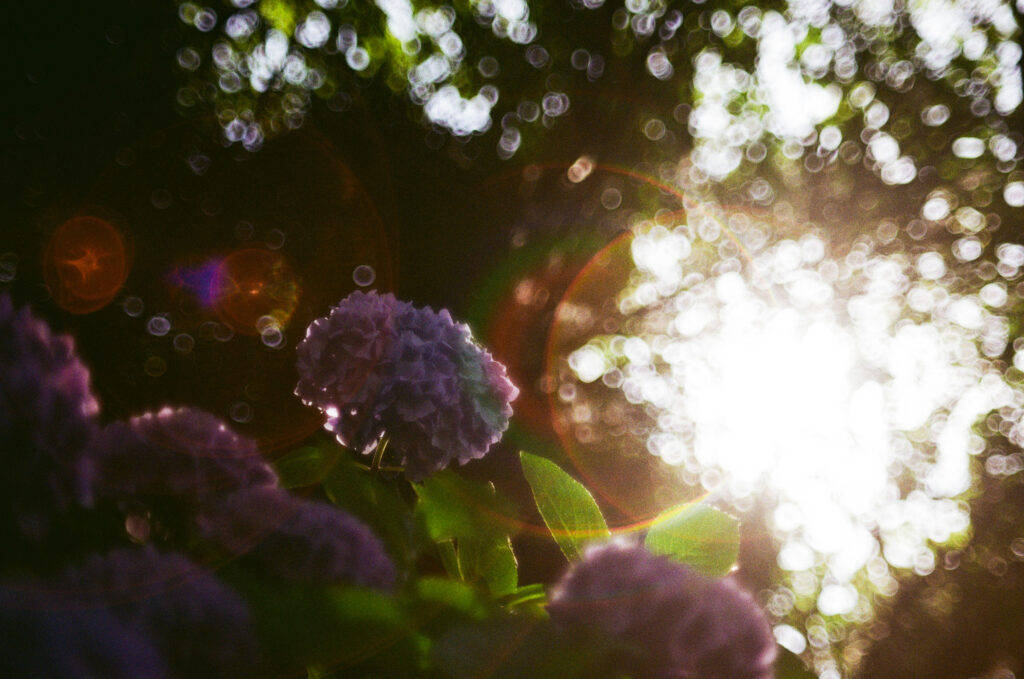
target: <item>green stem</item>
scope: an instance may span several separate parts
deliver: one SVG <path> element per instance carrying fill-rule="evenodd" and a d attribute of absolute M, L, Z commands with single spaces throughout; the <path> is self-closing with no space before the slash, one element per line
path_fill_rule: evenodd
<path fill-rule="evenodd" d="M 449 576 L 456 578 L 460 581 L 464 581 L 464 577 L 460 565 L 454 542 L 454 540 L 449 539 L 437 543 L 438 548 L 441 560 Z"/>
<path fill-rule="evenodd" d="M 389 438 L 383 437 L 376 448 L 371 466 L 372 471 L 377 471 L 381 469 L 381 463 L 388 444 Z"/>
<path fill-rule="evenodd" d="M 523 604 L 546 599 L 546 592 L 543 584 L 539 583 L 535 583 L 520 588 L 503 599 L 502 604 L 508 608 L 514 608 Z"/>

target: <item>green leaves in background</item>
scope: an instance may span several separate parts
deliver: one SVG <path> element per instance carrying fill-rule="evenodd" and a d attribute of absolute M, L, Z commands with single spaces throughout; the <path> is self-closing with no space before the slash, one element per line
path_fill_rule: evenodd
<path fill-rule="evenodd" d="M 815 679 L 817 674 L 811 671 L 801 659 L 790 651 L 779 646 L 779 653 L 775 668 L 776 675 L 776 679 Z"/>
<path fill-rule="evenodd" d="M 416 559 L 421 549 L 429 545 L 421 525 L 417 524 L 409 498 L 403 497 L 404 479 L 389 480 L 369 472 L 355 461 L 346 457 L 337 461 L 323 481 L 324 492 L 333 503 L 367 523 L 384 542 L 390 554 L 400 568 L 409 569 Z"/>
<path fill-rule="evenodd" d="M 419 499 L 417 511 L 431 539 L 438 543 L 443 561 L 451 574 L 467 582 L 483 582 L 496 597 L 516 591 L 518 580 L 517 562 L 511 546 L 510 529 L 516 526 L 514 508 L 509 501 L 498 495 L 492 484 L 466 479 L 447 469 L 414 486 Z"/>
<path fill-rule="evenodd" d="M 311 667 L 342 671 L 345 676 L 400 676 L 404 669 L 420 664 L 423 651 L 405 614 L 396 599 L 384 593 L 362 588 L 317 585 L 310 583 L 288 583 L 260 578 L 228 567 L 221 574 L 249 603 L 258 635 L 267 660 L 273 663 L 267 670 L 267 676 L 294 676 L 300 668 Z"/>
<path fill-rule="evenodd" d="M 654 519 L 646 537 L 645 545 L 651 552 L 668 556 L 710 576 L 722 576 L 729 572 L 738 557 L 739 547 L 739 521 L 733 517 L 707 505 L 695 503 L 678 506 L 664 512 Z"/>
<path fill-rule="evenodd" d="M 602 660 L 601 648 L 594 643 L 587 646 L 574 643 L 558 634 L 546 620 L 510 615 L 479 624 L 453 628 L 438 640 L 433 649 L 433 658 L 446 677 L 453 679 L 571 679 L 575 677 L 603 676 L 598 669 Z"/>
<path fill-rule="evenodd" d="M 595 500 L 587 489 L 553 462 L 541 457 L 521 452 L 520 457 L 524 473 L 531 489 L 540 514 L 562 551 L 570 561 L 580 558 L 585 543 L 610 537 L 610 533 L 603 516 Z"/>
<path fill-rule="evenodd" d="M 322 482 L 340 458 L 343 451 L 338 445 L 326 442 L 319 442 L 295 449 L 276 460 L 274 464 L 282 486 L 287 489 L 310 486 Z"/>

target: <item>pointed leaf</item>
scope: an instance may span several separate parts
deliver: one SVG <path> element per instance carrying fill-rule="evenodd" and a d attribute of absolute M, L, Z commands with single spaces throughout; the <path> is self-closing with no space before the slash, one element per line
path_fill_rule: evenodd
<path fill-rule="evenodd" d="M 739 523 L 737 519 L 714 508 L 703 504 L 686 504 L 671 509 L 659 515 L 652 524 L 646 537 L 645 545 L 651 552 L 664 555 L 711 576 L 726 575 L 735 563 L 739 553 Z"/>
<path fill-rule="evenodd" d="M 586 543 L 608 537 L 610 533 L 598 505 L 587 489 L 557 465 L 549 460 L 521 451 L 520 456 L 524 473 L 533 493 L 540 514 L 565 556 L 570 560 L 579 558 Z"/>

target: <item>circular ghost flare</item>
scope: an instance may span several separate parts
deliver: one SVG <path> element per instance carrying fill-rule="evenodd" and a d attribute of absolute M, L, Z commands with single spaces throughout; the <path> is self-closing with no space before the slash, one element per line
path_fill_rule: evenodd
<path fill-rule="evenodd" d="M 105 220 L 90 216 L 77 216 L 65 222 L 53 233 L 45 250 L 43 266 L 44 278 L 56 303 L 65 310 L 77 314 L 92 313 L 104 307 L 112 301 L 126 280 L 130 267 L 130 255 L 124 239 L 119 231 Z"/>
<path fill-rule="evenodd" d="M 266 331 L 266 318 L 272 318 L 280 329 L 287 325 L 298 303 L 301 292 L 301 288 L 292 267 L 285 256 L 277 252 L 255 248 L 249 248 L 234 252 L 225 257 L 217 269 L 214 282 L 216 312 L 223 322 L 229 324 L 238 332 L 251 335 L 260 335 Z"/>

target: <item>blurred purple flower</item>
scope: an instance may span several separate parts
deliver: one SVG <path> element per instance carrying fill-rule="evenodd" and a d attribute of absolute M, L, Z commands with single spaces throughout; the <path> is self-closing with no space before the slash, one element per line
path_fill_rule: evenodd
<path fill-rule="evenodd" d="M 16 311 L 9 296 L 0 294 L 0 461 L 4 471 L 0 478 L 0 494 L 3 498 L 0 511 L 0 532 L 5 540 L 10 535 L 38 542 L 45 536 L 55 517 L 75 506 L 92 506 L 94 471 L 84 449 L 95 433 L 99 406 L 91 391 L 89 372 L 76 356 L 72 339 L 64 335 L 53 335 L 47 325 L 33 316 L 27 308 Z"/>
<path fill-rule="evenodd" d="M 151 548 L 132 549 L 118 549 L 103 556 L 95 555 L 78 567 L 65 571 L 57 583 L 61 589 L 53 595 L 78 604 L 106 608 L 131 627 L 142 631 L 152 638 L 175 676 L 192 679 L 248 678 L 253 676 L 258 664 L 258 649 L 248 608 L 237 594 L 204 569 L 178 554 L 159 552 Z"/>
<path fill-rule="evenodd" d="M 277 486 L 277 476 L 260 454 L 254 442 L 233 432 L 225 423 L 210 413 L 194 408 L 187 407 L 178 409 L 167 408 L 110 424 L 98 436 L 94 450 L 99 475 L 97 490 L 113 497 L 169 498 L 189 507 L 209 501 L 235 490 L 255 486 Z"/>
<path fill-rule="evenodd" d="M 343 299 L 327 316 L 314 321 L 297 349 L 299 380 L 295 393 L 308 405 L 314 405 L 327 415 L 326 428 L 336 433 L 341 443 L 368 455 L 384 435 L 397 451 L 408 478 L 417 482 L 457 461 L 461 464 L 483 456 L 507 428 L 518 389 L 509 381 L 505 368 L 474 341 L 468 326 L 454 322 L 447 310 L 418 309 L 387 294 L 356 292 Z"/>
<path fill-rule="evenodd" d="M 0 677 L 32 677 L 43 679 L 164 679 L 167 675 L 163 660 L 151 639 L 102 608 L 55 608 L 48 598 L 26 593 L 31 586 L 26 583 L 7 582 L 0 585 Z"/>
<path fill-rule="evenodd" d="M 201 535 L 233 554 L 244 555 L 264 571 L 286 579 L 351 584 L 387 589 L 394 583 L 395 569 L 377 536 L 359 520 L 330 505 L 307 501 L 275 488 L 253 488 L 235 493 L 197 519 Z"/>
<path fill-rule="evenodd" d="M 610 670 L 660 679 L 771 679 L 777 646 L 764 614 L 751 597 L 729 580 L 711 580 L 667 558 L 652 554 L 640 546 L 615 543 L 589 549 L 581 562 L 575 563 L 553 588 L 548 609 L 553 621 L 571 636 L 597 636 L 617 645 L 610 662 Z"/>

